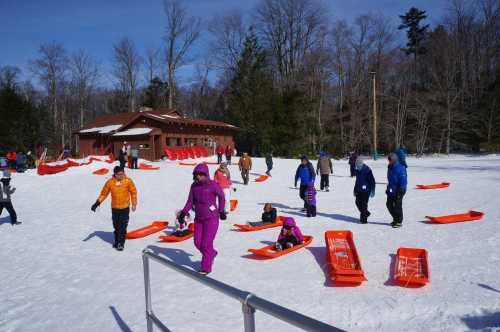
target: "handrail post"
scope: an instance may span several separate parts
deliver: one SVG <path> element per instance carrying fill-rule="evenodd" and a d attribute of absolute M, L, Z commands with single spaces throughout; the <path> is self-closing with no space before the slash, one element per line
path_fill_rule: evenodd
<path fill-rule="evenodd" d="M 249 305 L 244 302 L 242 304 L 242 308 L 244 319 L 244 332 L 255 332 L 255 309 Z"/>
<path fill-rule="evenodd" d="M 151 297 L 150 276 L 149 256 L 143 254 L 142 256 L 143 260 L 144 274 L 145 291 L 146 307 L 147 332 L 153 332 L 153 322 L 151 317 L 152 313 Z"/>

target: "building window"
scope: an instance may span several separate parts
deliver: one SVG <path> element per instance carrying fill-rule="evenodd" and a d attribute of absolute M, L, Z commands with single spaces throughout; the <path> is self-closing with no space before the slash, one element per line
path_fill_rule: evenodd
<path fill-rule="evenodd" d="M 177 146 L 177 139 L 175 138 L 168 137 L 167 136 L 166 141 L 167 146 Z"/>
<path fill-rule="evenodd" d="M 149 149 L 149 144 L 143 143 L 145 144 L 139 144 L 139 149 Z"/>

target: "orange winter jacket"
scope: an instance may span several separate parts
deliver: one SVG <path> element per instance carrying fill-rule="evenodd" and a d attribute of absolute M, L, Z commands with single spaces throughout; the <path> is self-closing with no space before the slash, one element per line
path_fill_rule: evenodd
<path fill-rule="evenodd" d="M 114 209 L 124 209 L 130 207 L 130 197 L 132 200 L 132 205 L 136 207 L 137 201 L 137 191 L 135 186 L 133 182 L 130 178 L 126 177 L 121 181 L 117 181 L 115 177 L 111 177 L 105 184 L 99 196 L 98 200 L 101 204 L 105 199 L 111 191 L 111 200 L 112 198 L 111 207 Z"/>

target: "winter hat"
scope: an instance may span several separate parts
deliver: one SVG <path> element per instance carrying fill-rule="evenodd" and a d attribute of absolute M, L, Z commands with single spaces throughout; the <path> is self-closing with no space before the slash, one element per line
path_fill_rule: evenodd
<path fill-rule="evenodd" d="M 113 170 L 113 174 L 116 174 L 120 172 L 124 172 L 124 168 L 119 166 L 115 166 Z"/>
<path fill-rule="evenodd" d="M 6 179 L 10 179 L 11 178 L 11 174 L 9 170 L 5 170 L 4 169 L 2 178 Z"/>
<path fill-rule="evenodd" d="M 399 159 L 396 153 L 390 153 L 388 157 L 389 160 L 392 161 L 397 161 Z"/>
<path fill-rule="evenodd" d="M 208 177 L 209 177 L 209 171 L 208 167 L 205 163 L 201 163 L 197 165 L 196 165 L 193 171 L 193 175 L 197 173 L 203 174 Z"/>
<path fill-rule="evenodd" d="M 289 228 L 293 228 L 296 227 L 296 224 L 294 219 L 290 217 L 285 217 L 284 220 L 283 227 Z"/>
<path fill-rule="evenodd" d="M 320 151 L 320 156 L 323 157 L 327 155 L 325 151 Z"/>
<path fill-rule="evenodd" d="M 359 170 L 363 167 L 364 163 L 363 159 L 360 157 L 359 156 L 356 160 L 355 165 L 355 169 Z"/>
<path fill-rule="evenodd" d="M 308 161 L 308 159 L 306 155 L 301 155 L 300 158 L 301 161 L 305 160 Z"/>

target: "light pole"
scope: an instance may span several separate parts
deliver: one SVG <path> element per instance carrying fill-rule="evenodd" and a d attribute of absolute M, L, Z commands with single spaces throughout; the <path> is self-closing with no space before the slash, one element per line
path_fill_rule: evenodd
<path fill-rule="evenodd" d="M 378 160 L 377 144 L 378 146 L 377 137 L 377 111 L 376 90 L 376 72 L 371 70 L 370 74 L 372 75 L 373 95 L 373 149 L 372 156 L 374 160 Z"/>

